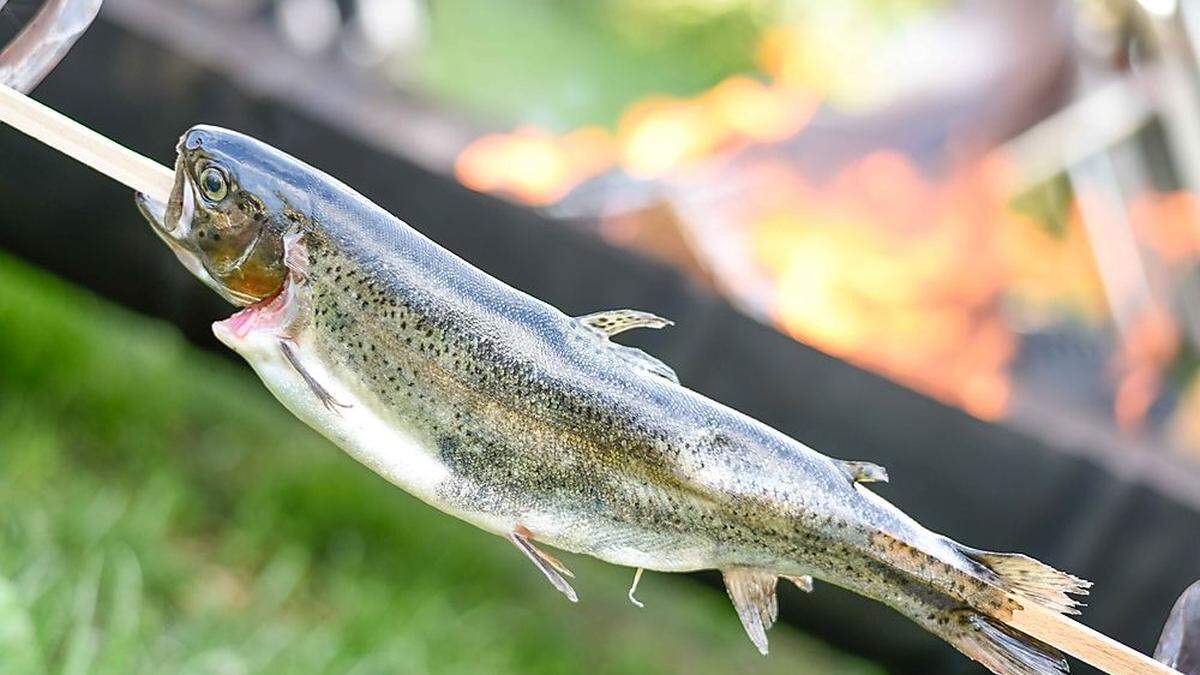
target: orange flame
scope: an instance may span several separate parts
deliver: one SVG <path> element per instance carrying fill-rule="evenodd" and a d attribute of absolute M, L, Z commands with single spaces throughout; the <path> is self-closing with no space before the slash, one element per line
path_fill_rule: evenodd
<path fill-rule="evenodd" d="M 457 159 L 455 169 L 457 177 L 462 184 L 478 191 L 506 193 L 528 204 L 545 205 L 558 201 L 576 184 L 605 170 L 612 162 L 611 134 L 601 128 L 587 127 L 560 137 L 532 128 L 520 128 L 510 134 L 494 134 L 481 137 L 464 150 Z"/>
<path fill-rule="evenodd" d="M 1131 203 L 1130 217 L 1134 230 L 1142 241 L 1172 266 L 1195 261 L 1200 251 L 1200 198 L 1188 192 L 1170 193 L 1149 193 L 1141 195 Z"/>
<path fill-rule="evenodd" d="M 774 175 L 788 184 L 760 189 L 760 193 L 790 196 L 770 199 L 759 214 L 757 204 L 748 205 L 756 254 L 776 286 L 778 297 L 774 311 L 777 322 L 796 338 L 986 419 L 999 418 L 1006 409 L 1011 390 L 1006 369 L 1015 353 L 1017 338 L 998 313 L 1007 283 L 1019 272 L 1004 256 L 1006 227 L 1038 232 L 1035 226 L 1008 212 L 1004 204 L 977 175 L 967 172 L 939 185 L 928 183 L 904 155 L 879 151 L 845 170 L 819 189 L 797 175 Z M 1036 243 L 1053 248 L 1049 240 Z"/>
<path fill-rule="evenodd" d="M 738 171 L 758 177 L 722 218 L 740 225 L 756 270 L 752 277 L 774 293 L 767 311 L 780 327 L 798 339 L 987 420 L 1005 415 L 1012 392 L 1009 370 L 1021 341 L 1008 310 L 1017 303 L 1023 326 L 1056 319 L 1065 305 L 1085 320 L 1100 321 L 1108 312 L 1078 208 L 1072 210 L 1063 231 L 1053 234 L 1009 207 L 1012 168 L 998 155 L 978 166 L 958 168 L 944 178 L 929 179 L 903 154 L 885 151 L 868 155 L 817 186 L 788 164 L 749 157 Z M 647 97 L 624 111 L 614 133 L 593 126 L 561 135 L 530 128 L 478 138 L 457 157 L 456 172 L 463 185 L 537 205 L 555 204 L 581 182 L 617 168 L 637 178 L 680 177 L 680 169 L 751 144 L 776 143 L 802 132 L 819 105 L 810 88 L 821 77 L 800 31 L 780 27 L 764 34 L 758 56 L 767 81 L 736 75 L 693 98 Z M 1165 370 L 1179 352 L 1181 335 L 1169 314 L 1150 308 L 1134 323 L 1113 363 L 1118 380 L 1113 415 L 1124 429 L 1136 428 L 1156 398 Z M 1200 197 L 1186 193 L 1147 194 L 1133 202 L 1129 215 L 1142 244 L 1174 268 L 1200 264 Z M 734 293 L 759 294 L 760 287 L 738 274 L 724 279 Z M 1199 385 L 1194 396 L 1200 409 Z"/>
<path fill-rule="evenodd" d="M 1182 333 L 1174 318 L 1160 306 L 1152 305 L 1142 310 L 1124 336 L 1122 344 L 1114 360 L 1118 383 L 1114 405 L 1114 416 L 1119 426 L 1126 430 L 1134 430 L 1141 426 L 1162 385 L 1167 370 L 1177 357 L 1182 347 Z M 1179 191 L 1170 193 L 1149 192 L 1139 196 L 1131 203 L 1129 217 L 1133 230 L 1140 242 L 1164 263 L 1169 273 L 1184 274 L 1200 260 L 1200 199 L 1191 193 Z M 1191 414 L 1191 407 L 1184 405 L 1178 414 Z M 1198 437 L 1190 445 L 1197 446 Z"/>
<path fill-rule="evenodd" d="M 593 127 L 558 136 L 532 128 L 519 128 L 510 133 L 485 135 L 471 143 L 456 159 L 456 173 L 461 183 L 475 190 L 507 195 L 531 205 L 546 205 L 558 201 L 580 183 L 617 167 L 638 178 L 658 178 L 687 164 L 748 143 L 775 142 L 795 135 L 805 126 L 817 108 L 818 99 L 797 83 L 764 83 L 750 77 L 739 75 L 727 78 L 713 88 L 691 99 L 650 96 L 632 105 L 619 119 L 616 136 Z"/>

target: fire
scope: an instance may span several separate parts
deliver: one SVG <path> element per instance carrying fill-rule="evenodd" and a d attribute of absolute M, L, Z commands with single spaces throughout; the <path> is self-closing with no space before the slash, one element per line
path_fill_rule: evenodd
<path fill-rule="evenodd" d="M 719 198 L 702 206 L 708 225 L 696 225 L 669 204 L 619 218 L 624 240 L 654 241 L 671 250 L 693 246 L 686 264 L 795 338 L 986 420 L 1004 416 L 1015 390 L 1009 373 L 1021 347 L 1021 332 L 1061 321 L 1064 315 L 1096 327 L 1111 318 L 1078 202 L 1055 231 L 1012 208 L 1014 170 L 999 153 L 932 178 L 901 152 L 876 151 L 816 182 L 779 151 L 736 152 L 753 145 L 770 146 L 803 132 L 820 103 L 814 89 L 833 92 L 818 81 L 828 65 L 815 64 L 803 32 L 787 27 L 766 31 L 758 52 L 764 79 L 735 75 L 693 98 L 650 96 L 627 108 L 613 132 L 589 127 L 561 135 L 530 128 L 481 137 L 460 154 L 455 168 L 462 183 L 476 190 L 504 194 L 533 205 L 555 204 L 583 181 L 616 170 L 638 179 L 667 179 L 683 194 L 711 195 L 713 185 L 722 185 Z M 1123 429 L 1136 429 L 1158 397 L 1167 370 L 1181 353 L 1182 333 L 1169 312 L 1151 302 L 1126 327 L 1111 366 L 1116 381 L 1112 415 Z M 1180 192 L 1146 194 L 1132 201 L 1128 215 L 1141 246 L 1164 263 L 1170 275 L 1184 276 L 1200 265 L 1200 197 Z M 723 230 L 706 252 L 692 242 L 714 239 L 712 231 L 685 232 L 714 225 Z M 1186 409 L 1200 409 L 1200 383 L 1188 393 Z"/>
<path fill-rule="evenodd" d="M 712 154 L 721 138 L 708 109 L 699 102 L 659 98 L 651 98 L 634 105 L 623 117 L 619 126 L 619 153 L 622 166 L 631 175 L 641 178 L 655 178 L 685 163 Z"/>
<path fill-rule="evenodd" d="M 534 128 L 520 128 L 510 134 L 493 134 L 480 137 L 459 155 L 456 164 L 456 174 L 461 183 L 477 191 L 506 193 L 528 204 L 545 205 L 558 201 L 576 184 L 606 170 L 612 161 L 611 135 L 606 130 L 595 127 L 587 127 L 559 137 Z"/>
<path fill-rule="evenodd" d="M 594 127 L 559 136 L 533 128 L 519 128 L 509 134 L 488 134 L 471 143 L 456 160 L 456 173 L 461 183 L 478 191 L 508 195 L 533 206 L 556 203 L 582 182 L 618 167 L 637 179 L 659 178 L 688 164 L 753 143 L 776 142 L 796 135 L 807 123 L 818 107 L 818 98 L 797 81 L 763 81 L 737 74 L 693 98 L 649 97 L 632 105 L 620 118 L 615 135 Z M 770 35 L 766 40 L 779 41 Z"/>
<path fill-rule="evenodd" d="M 1063 267 L 1080 267 L 1072 255 L 1077 238 L 1057 242 L 1009 210 L 995 180 L 996 165 L 961 171 L 944 182 L 929 181 L 902 153 L 880 152 L 865 157 L 818 186 L 787 165 L 750 164 L 744 171 L 763 175 L 725 218 L 743 226 L 748 246 L 775 298 L 765 310 L 780 327 L 800 340 L 989 420 L 1005 412 L 1012 389 L 1007 373 L 1019 340 L 1000 313 L 1007 293 L 1025 281 L 1039 292 Z M 474 189 L 505 194 L 535 205 L 554 203 L 588 178 L 619 168 L 637 179 L 672 176 L 681 168 L 748 145 L 779 142 L 798 134 L 813 116 L 819 100 L 805 87 L 807 68 L 800 35 L 784 29 L 767 32 L 759 56 L 769 81 L 734 75 L 695 98 L 648 97 L 627 109 L 613 135 L 594 128 L 560 136 L 529 128 L 480 138 L 462 153 L 456 167 L 461 182 Z M 732 294 L 758 292 L 733 285 Z"/>
<path fill-rule="evenodd" d="M 1143 242 L 1173 267 L 1195 262 L 1200 251 L 1200 198 L 1188 192 L 1179 191 L 1170 193 L 1146 193 L 1135 199 L 1130 208 L 1130 219 L 1135 232 Z"/>
<path fill-rule="evenodd" d="M 1184 345 L 1182 331 L 1171 314 L 1158 301 L 1143 308 L 1127 331 L 1114 361 L 1118 384 L 1113 413 L 1119 426 L 1127 431 L 1138 428 L 1157 397 L 1169 368 L 1175 361 Z M 1170 193 L 1148 192 L 1137 197 L 1130 206 L 1129 220 L 1135 234 L 1151 255 L 1161 260 L 1168 275 L 1182 278 L 1195 272 L 1195 266 L 1200 260 L 1200 199 L 1188 192 L 1178 191 Z M 1187 395 L 1176 416 L 1191 416 L 1195 409 L 1187 403 L 1194 397 Z M 1194 448 L 1200 446 L 1200 437 L 1193 437 L 1185 444 Z"/>
<path fill-rule="evenodd" d="M 756 143 L 767 143 L 781 141 L 794 136 L 802 130 L 817 108 L 816 99 L 804 89 L 799 87 L 770 86 L 752 78 L 736 76 L 725 80 L 708 94 L 707 101 L 718 118 L 714 126 L 724 131 L 728 136 Z"/>
<path fill-rule="evenodd" d="M 1061 247 L 1032 223 L 1010 212 L 1004 200 L 977 173 L 966 171 L 942 183 L 928 182 L 903 154 L 879 151 L 845 170 L 823 185 L 812 185 L 798 174 L 774 176 L 787 184 L 756 190 L 763 195 L 789 195 L 784 200 L 772 196 L 757 203 L 752 195 L 744 207 L 756 255 L 777 291 L 772 316 L 782 328 L 800 340 L 989 420 L 1004 414 L 1011 391 L 1007 370 L 1016 353 L 1018 338 L 1000 313 L 1011 282 L 1024 271 L 1018 261 L 1008 258 L 1008 239 L 1017 231 L 1052 256 Z"/>
<path fill-rule="evenodd" d="M 1159 393 L 1166 369 L 1176 356 L 1180 346 L 1180 336 L 1178 328 L 1173 319 L 1158 307 L 1150 307 L 1141 313 L 1124 338 L 1122 345 L 1116 355 L 1114 364 L 1118 373 L 1118 382 L 1114 404 L 1114 415 L 1119 428 L 1131 430 L 1139 426 Z"/>
<path fill-rule="evenodd" d="M 796 89 L 772 86 L 744 76 L 736 76 L 727 79 L 711 90 L 693 100 L 651 98 L 635 104 L 622 116 L 617 137 L 621 167 L 633 177 L 657 178 L 688 164 L 745 144 L 780 141 L 795 135 L 805 126 L 816 108 L 816 100 Z"/>

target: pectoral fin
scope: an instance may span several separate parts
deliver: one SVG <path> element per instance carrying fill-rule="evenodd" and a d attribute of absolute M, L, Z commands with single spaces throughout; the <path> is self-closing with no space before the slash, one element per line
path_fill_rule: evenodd
<path fill-rule="evenodd" d="M 768 651 L 768 642 L 766 632 L 774 623 L 778 614 L 778 606 L 776 592 L 777 576 L 771 573 L 745 568 L 735 568 L 722 571 L 728 594 L 749 637 L 761 654 L 766 655 Z"/>
<path fill-rule="evenodd" d="M 289 363 L 297 372 L 305 382 L 313 393 L 329 411 L 337 413 L 339 408 L 351 408 L 349 404 L 340 403 L 304 368 L 288 340 L 282 338 L 278 343 L 282 352 Z"/>
<path fill-rule="evenodd" d="M 556 589 L 563 593 L 572 602 L 578 602 L 577 594 L 564 577 L 575 577 L 560 561 L 553 556 L 539 549 L 532 543 L 529 533 L 522 528 L 507 535 L 509 540 L 537 567 Z"/>
<path fill-rule="evenodd" d="M 672 325 L 672 321 L 647 312 L 627 309 L 597 312 L 576 318 L 584 324 L 609 336 L 615 335 L 628 330 L 641 327 L 659 329 Z"/>

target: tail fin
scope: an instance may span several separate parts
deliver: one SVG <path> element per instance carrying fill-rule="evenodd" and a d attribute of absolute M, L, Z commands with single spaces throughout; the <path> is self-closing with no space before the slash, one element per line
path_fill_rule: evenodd
<path fill-rule="evenodd" d="M 958 583 L 927 586 L 927 579 L 920 577 L 919 590 L 910 590 L 911 595 L 893 605 L 931 632 L 943 638 L 961 652 L 999 675 L 1053 675 L 1067 671 L 1067 664 L 1062 654 L 1054 648 L 1005 624 L 1010 612 L 1022 603 L 1034 604 L 1056 612 L 1077 613 L 1081 604 L 1069 596 L 1087 594 L 1090 583 L 1059 571 L 1024 555 L 987 552 L 969 548 L 946 539 L 948 545 L 977 567 L 972 572 L 957 572 L 955 567 L 945 563 L 940 575 L 953 582 L 957 574 L 969 575 L 970 579 L 958 579 Z M 889 544 L 893 551 L 898 548 L 894 539 Z M 910 549 L 908 559 L 918 558 L 910 554 L 919 549 Z"/>
<path fill-rule="evenodd" d="M 1009 627 L 998 620 L 983 615 L 971 610 L 962 610 L 953 614 L 958 627 L 939 633 L 960 651 L 998 675 L 1055 675 L 1069 670 L 1065 657 L 1054 648 Z"/>
<path fill-rule="evenodd" d="M 1048 609 L 1065 614 L 1077 614 L 1084 604 L 1069 596 L 1074 595 L 1084 596 L 1088 594 L 1091 583 L 1055 569 L 1025 555 L 989 552 L 973 549 L 959 545 L 961 552 L 969 558 L 983 566 L 997 577 L 996 584 L 1016 596 L 1036 603 Z"/>
<path fill-rule="evenodd" d="M 1048 675 L 1068 671 L 1067 663 L 1061 653 L 1052 647 L 1006 625 L 1002 619 L 986 615 L 974 610 L 960 610 L 957 614 L 959 629 L 945 636 L 956 648 L 996 673 L 1004 675 Z M 1055 569 L 1025 555 L 982 551 L 955 544 L 961 553 L 984 568 L 993 578 L 990 582 L 1019 600 L 1025 600 L 1063 614 L 1078 614 L 1083 604 L 1070 596 L 1086 596 L 1092 583 Z"/>

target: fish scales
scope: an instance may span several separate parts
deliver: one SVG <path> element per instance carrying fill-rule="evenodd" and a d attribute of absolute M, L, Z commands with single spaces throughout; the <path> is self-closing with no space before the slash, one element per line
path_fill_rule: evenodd
<path fill-rule="evenodd" d="M 672 478 L 671 458 L 687 452 L 696 456 L 697 465 L 719 460 L 732 445 L 725 436 L 691 434 L 692 425 L 706 423 L 649 415 L 637 397 L 637 378 L 646 378 L 606 353 L 596 334 L 550 310 L 535 318 L 527 307 L 492 297 L 494 304 L 444 287 L 433 293 L 423 287 L 422 276 L 390 272 L 385 262 L 326 257 L 338 249 L 305 237 L 311 265 L 314 309 L 311 337 L 347 373 L 366 374 L 365 388 L 386 408 L 430 431 L 430 443 L 465 482 L 444 486 L 446 496 L 462 508 L 483 507 L 499 514 L 530 513 L 548 507 L 556 514 L 571 513 L 582 541 L 574 544 L 566 537 L 555 543 L 569 549 L 586 551 L 597 533 L 624 527 L 628 534 L 606 533 L 608 545 L 622 548 L 621 539 L 661 538 L 664 531 L 688 540 L 687 533 L 727 522 L 732 505 L 719 503 Z M 404 269 L 440 264 L 423 246 L 402 243 L 394 249 L 408 252 L 402 260 L 390 259 Z M 500 313 L 513 327 L 489 338 L 462 327 L 478 325 Z M 591 388 L 577 370 L 596 369 L 609 386 Z M 515 317 L 494 307 L 515 307 L 525 314 Z M 520 336 L 527 344 L 515 345 L 510 335 Z M 755 530 L 745 529 L 740 536 L 755 537 Z M 678 407 L 668 396 L 660 405 Z M 628 477 L 644 477 L 627 488 Z"/>
<path fill-rule="evenodd" d="M 264 144 L 234 132 L 201 126 L 182 137 L 171 202 L 138 201 L 155 231 L 199 279 L 244 310 L 213 326 L 218 338 L 243 355 L 283 405 L 367 466 L 434 507 L 509 539 L 562 593 L 576 600 L 566 567 L 537 543 L 629 566 L 670 572 L 721 569 L 739 617 L 755 646 L 766 653 L 766 631 L 776 618 L 775 581 L 782 576 L 808 589 L 814 576 L 888 604 L 997 673 L 1047 673 L 1066 668 L 1060 653 L 1004 624 L 1014 609 L 1029 601 L 1069 613 L 1088 584 L 1021 555 L 980 552 L 928 531 L 863 485 L 887 477 L 878 465 L 830 459 L 766 425 L 680 385 L 668 367 L 640 351 L 611 342 L 609 336 L 633 327 L 662 328 L 669 321 L 631 309 L 572 318 L 469 265 L 334 179 Z"/>
<path fill-rule="evenodd" d="M 831 519 L 822 515 L 821 505 L 798 504 L 790 513 L 779 513 L 787 495 L 825 494 L 800 485 L 769 488 L 755 465 L 733 450 L 739 445 L 729 432 L 696 433 L 695 429 L 734 429 L 747 436 L 757 431 L 730 418 L 738 414 L 697 404 L 688 390 L 663 387 L 661 382 L 634 370 L 608 350 L 595 334 L 552 308 L 526 298 L 505 297 L 506 286 L 481 299 L 479 273 L 414 236 L 383 247 L 380 259 L 372 259 L 373 248 L 359 253 L 360 259 L 338 257 L 322 262 L 340 248 L 319 239 L 327 228 L 314 228 L 304 239 L 313 271 L 309 275 L 315 309 L 311 338 L 351 377 L 366 375 L 365 386 L 382 406 L 430 431 L 430 443 L 464 481 L 443 487 L 461 508 L 484 506 L 502 514 L 569 513 L 581 542 L 564 535 L 549 542 L 575 552 L 591 552 L 598 533 L 620 550 L 622 536 L 608 530 L 623 526 L 634 539 L 651 538 L 636 531 L 688 533 L 703 530 L 711 556 L 726 555 L 728 565 L 747 561 L 736 546 L 752 546 L 755 555 L 765 543 L 778 542 L 794 566 L 797 548 L 788 541 L 806 534 L 795 524 L 809 521 L 815 534 Z M 682 461 L 727 478 L 706 494 L 691 483 L 671 479 Z M 428 278 L 453 265 L 462 269 L 435 289 L 427 288 Z M 849 491 L 850 486 L 836 469 L 825 467 L 832 483 Z M 498 325 L 489 335 L 477 328 Z M 626 490 L 632 476 L 643 478 Z M 813 476 L 811 468 L 793 475 Z M 741 492 L 744 502 L 728 497 Z"/>

